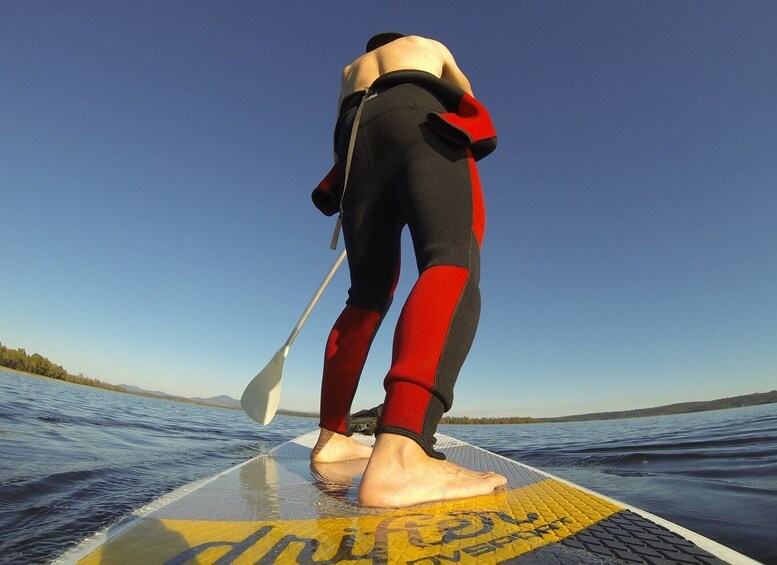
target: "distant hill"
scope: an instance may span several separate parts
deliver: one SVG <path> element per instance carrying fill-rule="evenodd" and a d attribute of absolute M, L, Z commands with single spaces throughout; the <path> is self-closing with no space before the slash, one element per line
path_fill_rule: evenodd
<path fill-rule="evenodd" d="M 151 391 L 132 385 L 119 385 L 130 393 L 150 397 L 157 397 L 162 399 L 169 400 L 206 405 L 237 410 L 242 410 L 240 401 L 227 395 L 220 395 L 212 397 L 184 397 L 173 395 L 158 391 Z M 276 414 L 281 415 L 311 418 L 319 418 L 317 413 L 278 409 Z"/>
<path fill-rule="evenodd" d="M 216 405 L 217 406 L 223 406 L 231 408 L 241 409 L 240 401 L 226 395 L 218 395 L 218 396 L 206 398 L 198 397 L 194 397 L 190 398 L 190 399 L 200 403 Z"/>
<path fill-rule="evenodd" d="M 118 385 L 131 393 L 146 396 L 150 396 L 173 400 L 181 400 L 200 404 L 204 404 L 235 409 L 241 409 L 240 401 L 226 395 L 220 395 L 213 397 L 206 398 L 200 397 L 183 397 L 166 393 L 159 391 L 152 391 L 132 385 Z"/>
<path fill-rule="evenodd" d="M 123 388 L 132 393 L 140 393 L 163 397 L 173 397 L 176 395 L 173 395 L 159 391 L 149 391 L 133 385 L 121 384 L 123 385 L 117 385 Z"/>

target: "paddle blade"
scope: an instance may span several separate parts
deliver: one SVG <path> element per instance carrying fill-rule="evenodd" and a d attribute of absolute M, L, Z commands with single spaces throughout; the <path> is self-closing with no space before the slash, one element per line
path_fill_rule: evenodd
<path fill-rule="evenodd" d="M 267 425 L 273 418 L 279 405 L 283 366 L 289 347 L 283 347 L 278 351 L 267 365 L 247 386 L 241 398 L 241 405 L 247 415 L 260 424 Z"/>

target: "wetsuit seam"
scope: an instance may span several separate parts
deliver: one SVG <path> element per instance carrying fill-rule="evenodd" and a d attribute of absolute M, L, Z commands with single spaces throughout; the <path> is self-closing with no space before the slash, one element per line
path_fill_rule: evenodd
<path fill-rule="evenodd" d="M 430 394 L 430 398 L 428 402 L 424 411 L 423 417 L 421 421 L 421 435 L 420 433 L 421 442 L 424 447 L 425 451 L 431 450 L 431 446 L 427 445 L 427 440 L 425 436 L 427 419 L 428 414 L 431 407 L 432 399 L 431 397 L 434 395 L 434 389 L 435 387 L 433 382 L 432 390 L 428 393 Z M 436 371 L 435 373 L 435 382 L 436 380 Z"/>
<path fill-rule="evenodd" d="M 435 369 L 434 384 L 431 393 L 438 397 L 437 391 L 438 377 L 440 370 L 441 362 L 450 343 L 449 342 L 450 333 L 453 327 L 453 323 L 462 301 L 471 277 L 471 269 L 467 268 L 467 276 L 461 289 L 456 305 L 453 310 L 445 337 L 444 344 L 439 356 L 436 371 Z M 442 407 L 445 407 L 444 402 Z M 429 408 L 427 407 L 427 413 Z"/>

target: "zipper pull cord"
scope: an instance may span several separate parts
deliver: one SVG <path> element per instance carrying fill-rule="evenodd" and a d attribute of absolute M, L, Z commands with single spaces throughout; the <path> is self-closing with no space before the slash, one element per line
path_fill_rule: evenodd
<path fill-rule="evenodd" d="M 332 237 L 330 244 L 330 249 L 336 250 L 341 230 L 343 218 L 342 209 L 336 221 L 335 227 L 333 232 Z"/>
<path fill-rule="evenodd" d="M 335 226 L 330 244 L 330 248 L 334 250 L 337 246 L 342 226 L 343 218 L 343 203 L 348 180 L 351 162 L 361 116 L 365 102 L 370 95 L 369 89 L 365 89 L 365 92 L 361 99 L 353 122 L 346 159 L 344 177 L 339 206 L 339 214 Z"/>

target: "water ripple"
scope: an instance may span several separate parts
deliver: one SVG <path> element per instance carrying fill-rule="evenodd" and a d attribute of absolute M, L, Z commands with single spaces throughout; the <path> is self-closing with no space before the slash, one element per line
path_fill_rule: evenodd
<path fill-rule="evenodd" d="M 41 562 L 52 558 L 95 531 L 181 485 L 214 474 L 315 428 L 316 420 L 278 416 L 269 427 L 258 427 L 241 412 L 140 397 L 0 372 L 0 500 L 0 555 L 9 562 Z M 440 431 L 545 470 L 677 522 L 767 563 L 777 561 L 772 529 L 777 510 L 777 404 L 757 407 L 677 416 L 614 421 L 527 425 L 443 426 Z"/>

